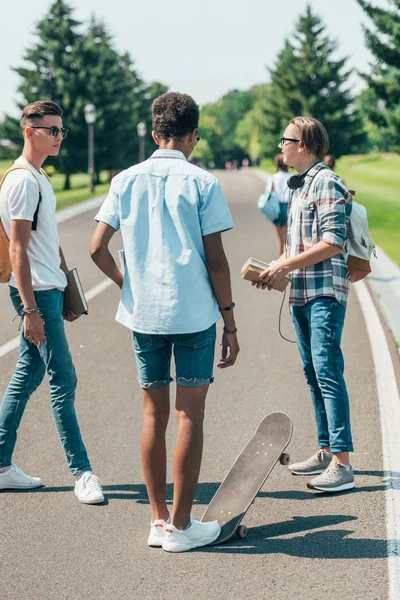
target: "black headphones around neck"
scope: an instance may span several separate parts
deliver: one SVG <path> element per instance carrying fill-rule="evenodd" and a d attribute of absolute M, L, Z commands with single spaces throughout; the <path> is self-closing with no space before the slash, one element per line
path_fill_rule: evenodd
<path fill-rule="evenodd" d="M 291 176 L 287 181 L 287 186 L 292 190 L 301 189 L 299 188 L 303 187 L 305 178 L 308 173 L 319 161 L 313 165 L 302 174 L 296 174 Z"/>

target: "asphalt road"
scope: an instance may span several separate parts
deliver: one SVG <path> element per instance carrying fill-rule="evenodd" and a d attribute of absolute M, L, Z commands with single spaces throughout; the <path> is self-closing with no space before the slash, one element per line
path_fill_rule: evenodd
<path fill-rule="evenodd" d="M 4 492 L 0 494 L 0 599 L 5 600 L 110 600 L 141 599 L 172 600 L 323 599 L 383 600 L 388 597 L 384 485 L 378 402 L 370 346 L 356 295 L 351 292 L 343 344 L 351 402 L 355 453 L 352 460 L 357 478 L 357 490 L 333 496 L 308 492 L 303 478 L 291 476 L 285 467 L 277 465 L 243 521 L 249 528 L 248 539 L 178 555 L 146 547 L 150 512 L 140 463 L 141 400 L 129 332 L 114 321 L 119 291 L 112 286 L 91 301 L 89 315 L 66 327 L 79 378 L 77 408 L 83 434 L 95 472 L 101 478 L 107 498 L 103 506 L 84 506 L 77 502 L 51 417 L 47 379 L 31 399 L 20 428 L 14 462 L 29 474 L 41 476 L 47 486 L 34 492 Z M 224 235 L 224 245 L 230 262 L 241 352 L 235 367 L 218 373 L 209 393 L 205 427 L 204 455 L 193 515 L 200 517 L 220 482 L 262 418 L 271 411 L 282 410 L 290 415 L 295 426 L 289 450 L 294 461 L 308 457 L 315 449 L 315 428 L 311 406 L 296 346 L 283 341 L 278 334 L 278 314 L 282 296 L 277 292 L 259 292 L 240 279 L 240 268 L 249 255 L 267 260 L 276 256 L 274 231 L 255 206 L 264 183 L 248 171 L 219 174 L 236 226 Z M 78 267 L 85 290 L 92 287 L 104 279 L 91 263 L 87 248 L 94 228 L 93 211 L 60 224 L 60 239 L 69 265 Z M 17 334 L 5 285 L 0 288 L 0 346 Z M 0 395 L 4 391 L 18 358 L 16 349 L 0 359 Z M 168 434 L 168 446 L 171 459 L 176 429 L 172 419 Z M 283 330 L 290 338 L 293 334 L 287 308 L 284 309 Z"/>

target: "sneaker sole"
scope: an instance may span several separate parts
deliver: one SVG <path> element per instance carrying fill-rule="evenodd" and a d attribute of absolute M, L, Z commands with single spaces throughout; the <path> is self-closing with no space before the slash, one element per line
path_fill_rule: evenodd
<path fill-rule="evenodd" d="M 149 536 L 148 541 L 148 546 L 150 547 L 157 548 L 161 548 L 163 544 L 164 538 L 165 540 L 165 535 L 163 535 L 161 539 L 156 537 Z"/>
<path fill-rule="evenodd" d="M 353 482 L 345 484 L 344 484 L 335 488 L 330 488 L 319 486 L 315 486 L 309 482 L 308 481 L 307 486 L 308 488 L 314 490 L 325 492 L 333 492 L 331 493 L 338 492 L 348 490 L 355 488 L 355 483 Z"/>
<path fill-rule="evenodd" d="M 149 540 L 148 541 L 148 546 L 152 548 L 162 548 L 163 542 L 155 541 L 154 542 Z"/>
<path fill-rule="evenodd" d="M 184 552 L 201 547 L 209 545 L 217 539 L 220 534 L 219 530 L 218 533 L 210 538 L 209 537 L 207 541 L 203 541 L 195 545 L 184 545 L 177 543 L 167 548 L 165 542 L 162 547 L 164 551 L 174 553 Z"/>
<path fill-rule="evenodd" d="M 321 474 L 323 473 L 325 469 L 316 470 L 312 471 L 306 471 L 308 472 L 293 470 L 289 465 L 288 469 L 293 475 L 306 476 L 316 475 Z"/>
<path fill-rule="evenodd" d="M 104 496 L 103 499 L 87 500 L 81 500 L 75 493 L 75 495 L 80 503 L 90 505 L 100 504 L 104 502 Z"/>
<path fill-rule="evenodd" d="M 0 490 L 23 490 L 34 489 L 45 486 L 44 485 L 42 481 L 41 483 L 39 483 L 27 486 L 19 485 L 4 485 L 0 484 Z"/>

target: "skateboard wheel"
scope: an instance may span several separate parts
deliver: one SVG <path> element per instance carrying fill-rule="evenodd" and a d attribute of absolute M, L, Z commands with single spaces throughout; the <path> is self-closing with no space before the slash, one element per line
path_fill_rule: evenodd
<path fill-rule="evenodd" d="M 283 453 L 282 455 L 281 453 L 280 460 L 279 458 L 281 464 L 284 465 L 288 465 L 290 462 L 290 455 L 287 453 Z"/>
<path fill-rule="evenodd" d="M 243 539 L 247 537 L 247 535 L 248 531 L 246 526 L 241 526 L 243 525 L 239 526 L 236 532 L 237 537 Z"/>

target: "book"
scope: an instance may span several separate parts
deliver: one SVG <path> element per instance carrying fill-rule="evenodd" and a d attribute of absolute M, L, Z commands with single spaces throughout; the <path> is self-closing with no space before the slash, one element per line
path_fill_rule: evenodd
<path fill-rule="evenodd" d="M 269 265 L 269 263 L 250 257 L 243 266 L 241 270 L 242 278 L 248 281 L 255 282 L 260 282 L 259 276 L 261 272 L 265 270 Z M 287 286 L 290 280 L 287 276 L 283 280 L 277 281 L 270 287 L 278 291 L 283 292 Z"/>
<path fill-rule="evenodd" d="M 64 293 L 63 313 L 65 314 L 69 311 L 77 315 L 88 314 L 88 306 L 76 267 L 66 273 L 67 283 Z"/>

